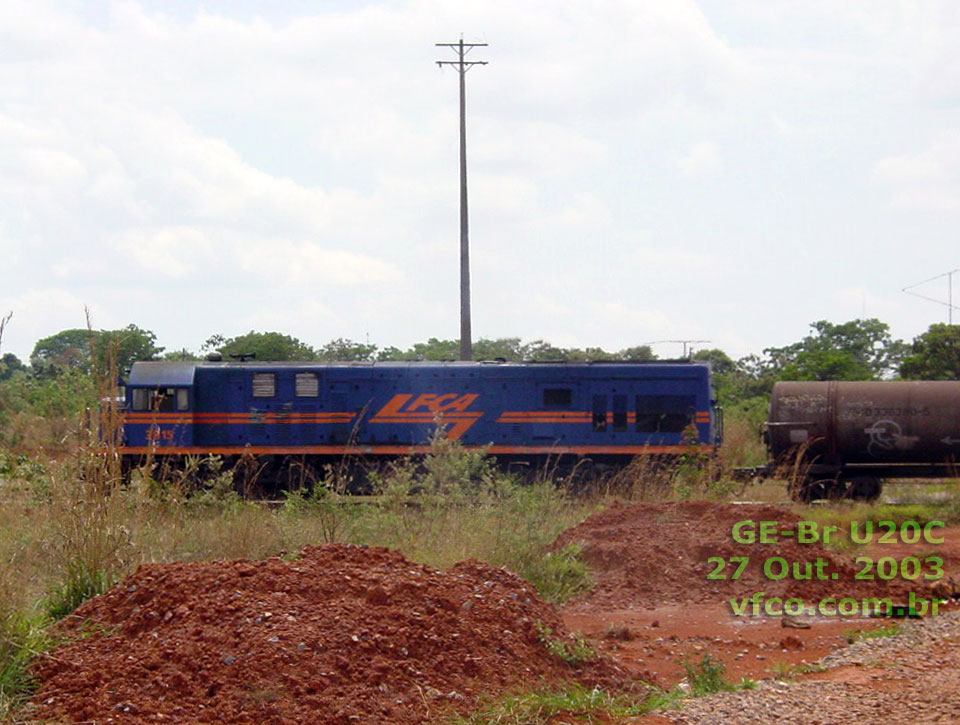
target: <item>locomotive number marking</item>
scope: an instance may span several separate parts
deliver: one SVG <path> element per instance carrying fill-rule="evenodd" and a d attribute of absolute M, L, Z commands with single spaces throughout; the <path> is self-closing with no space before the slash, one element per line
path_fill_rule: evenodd
<path fill-rule="evenodd" d="M 479 397 L 476 393 L 459 395 L 455 393 L 441 394 L 424 393 L 415 397 L 411 394 L 396 394 L 370 419 L 368 423 L 431 423 L 435 418 L 452 423 L 447 435 L 450 440 L 458 440 L 484 413 L 477 411 L 468 411 L 469 406 Z"/>
<path fill-rule="evenodd" d="M 174 439 L 174 431 L 171 429 L 160 429 L 155 427 L 151 427 L 146 432 L 146 439 L 149 441 L 165 441 L 172 442 Z"/>

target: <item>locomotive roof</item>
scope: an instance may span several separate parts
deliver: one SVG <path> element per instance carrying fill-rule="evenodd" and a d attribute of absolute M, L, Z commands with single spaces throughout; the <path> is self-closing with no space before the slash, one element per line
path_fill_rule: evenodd
<path fill-rule="evenodd" d="M 566 361 L 560 360 L 511 362 L 495 360 L 491 361 L 403 361 L 357 362 L 285 361 L 261 361 L 252 360 L 243 362 L 199 361 L 144 361 L 133 363 L 128 385 L 162 385 L 176 386 L 193 385 L 196 369 L 258 369 L 311 370 L 319 368 L 354 368 L 455 367 L 470 368 L 491 367 L 523 368 L 536 367 L 559 367 L 563 368 L 642 365 L 646 366 L 661 365 L 672 367 L 680 365 L 692 367 L 709 367 L 708 363 L 685 360 L 624 361 L 614 360 L 582 361 Z"/>

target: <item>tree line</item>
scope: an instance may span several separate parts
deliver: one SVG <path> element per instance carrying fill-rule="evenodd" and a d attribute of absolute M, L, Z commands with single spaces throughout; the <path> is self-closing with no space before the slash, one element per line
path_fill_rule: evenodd
<path fill-rule="evenodd" d="M 888 325 L 873 317 L 837 324 L 824 320 L 812 322 L 809 334 L 789 346 L 765 348 L 761 355 L 753 354 L 734 360 L 719 348 L 694 351 L 692 359 L 712 363 L 719 397 L 727 406 L 766 397 L 776 380 L 873 380 L 894 378 L 960 380 L 960 325 L 935 324 L 909 344 L 891 337 Z M 220 353 L 225 360 L 250 356 L 260 361 L 354 361 L 453 360 L 458 356 L 459 340 L 431 338 L 403 349 L 338 338 L 316 347 L 284 333 L 252 331 L 232 338 L 219 334 L 211 335 L 196 353 L 185 349 L 169 351 L 157 344 L 156 334 L 132 324 L 118 330 L 66 329 L 37 342 L 26 364 L 10 352 L 0 357 L 0 381 L 52 379 L 67 374 L 85 374 L 97 363 L 103 368 L 109 355 L 121 373 L 138 360 L 199 360 L 212 351 Z M 540 339 L 525 343 L 516 337 L 490 339 L 482 338 L 472 344 L 475 360 L 648 361 L 658 359 L 649 346 L 642 345 L 611 352 L 598 347 L 562 348 Z"/>

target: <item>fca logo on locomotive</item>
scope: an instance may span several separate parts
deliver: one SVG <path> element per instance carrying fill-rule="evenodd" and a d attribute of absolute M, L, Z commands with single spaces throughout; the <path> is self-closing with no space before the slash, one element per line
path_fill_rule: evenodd
<path fill-rule="evenodd" d="M 447 434 L 449 440 L 458 440 L 484 413 L 466 410 L 479 396 L 475 394 L 458 395 L 454 393 L 442 394 L 423 393 L 414 398 L 414 394 L 396 394 L 368 422 L 373 423 L 419 423 L 430 424 L 437 420 L 451 424 Z"/>

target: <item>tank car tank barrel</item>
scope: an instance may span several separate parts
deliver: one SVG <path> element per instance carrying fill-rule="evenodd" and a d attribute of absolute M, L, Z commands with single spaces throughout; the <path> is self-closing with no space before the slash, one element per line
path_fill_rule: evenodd
<path fill-rule="evenodd" d="M 805 445 L 807 459 L 835 465 L 869 464 L 948 464 L 960 459 L 960 381 L 870 381 L 866 382 L 782 382 L 775 384 L 771 398 L 766 437 L 771 455 L 775 460 Z"/>

